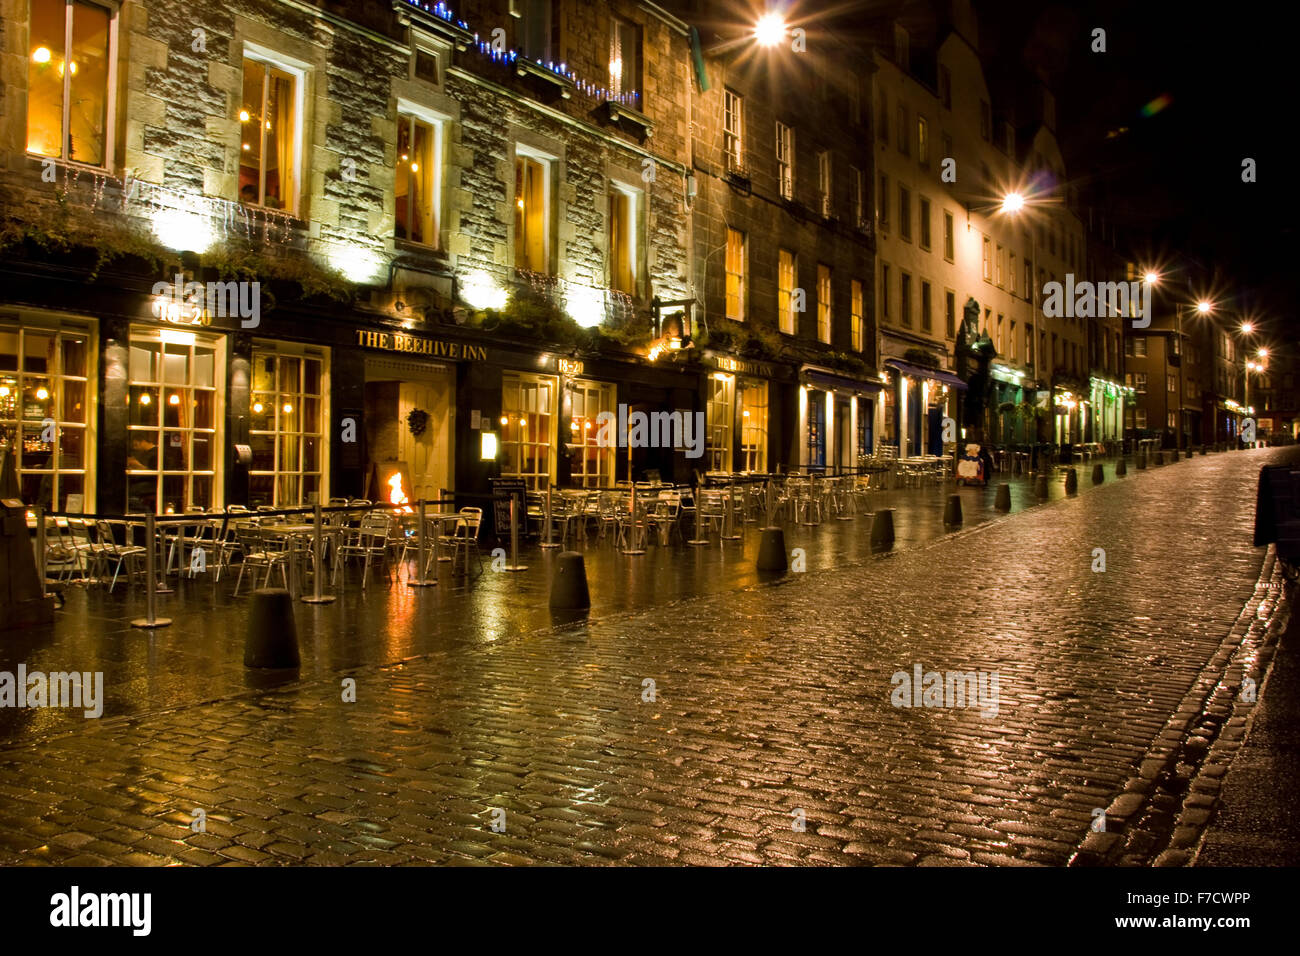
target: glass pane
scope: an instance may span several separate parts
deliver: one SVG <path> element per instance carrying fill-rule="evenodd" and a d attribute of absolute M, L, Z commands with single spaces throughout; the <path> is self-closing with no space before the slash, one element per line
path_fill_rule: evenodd
<path fill-rule="evenodd" d="M 303 502 L 310 502 L 319 501 L 321 484 L 319 475 L 305 475 L 302 479 Z"/>
<path fill-rule="evenodd" d="M 63 335 L 61 339 L 63 355 L 63 366 L 62 370 L 64 375 L 83 377 L 87 377 L 88 346 L 85 338 Z"/>
<path fill-rule="evenodd" d="M 18 333 L 14 331 L 0 331 L 0 371 L 16 372 L 18 368 Z"/>
<path fill-rule="evenodd" d="M 263 118 L 265 130 L 265 194 L 262 205 L 275 209 L 289 208 L 293 185 L 293 97 L 293 80 L 285 74 L 272 69 L 267 100 L 266 113 Z"/>
<path fill-rule="evenodd" d="M 155 364 L 159 346 L 152 346 L 140 343 L 132 343 L 130 348 L 129 371 L 130 382 L 148 383 L 159 381 Z"/>
<path fill-rule="evenodd" d="M 273 505 L 274 478 L 267 476 L 252 476 L 249 483 L 249 500 L 252 507 Z"/>
<path fill-rule="evenodd" d="M 85 403 L 86 383 L 73 380 L 64 380 L 62 387 L 62 419 L 69 422 L 86 423 L 86 410 Z"/>
<path fill-rule="evenodd" d="M 22 465 L 24 469 L 51 469 L 53 462 L 53 443 L 44 441 L 45 427 L 39 424 L 29 424 L 23 426 L 23 438 Z"/>
<path fill-rule="evenodd" d="M 278 479 L 278 497 L 277 504 L 284 507 L 291 507 L 302 503 L 299 494 L 299 481 L 297 475 L 281 475 Z"/>
<path fill-rule="evenodd" d="M 62 3 L 38 2 L 31 4 L 27 105 L 27 151 L 45 156 L 60 157 L 62 153 L 60 145 L 62 125 L 63 69 L 65 32 L 64 21 L 66 8 Z"/>
<path fill-rule="evenodd" d="M 294 393 L 300 391 L 300 378 L 301 360 L 295 357 L 281 357 L 279 362 L 278 389 L 282 392 Z"/>
<path fill-rule="evenodd" d="M 241 135 L 240 190 L 240 202 L 255 204 L 260 203 L 260 169 L 262 133 L 262 104 L 266 69 L 259 62 L 244 59 L 242 105 L 239 115 Z"/>
<path fill-rule="evenodd" d="M 250 410 L 251 414 L 251 429 L 255 431 L 264 431 L 273 430 L 274 426 L 275 396 L 263 393 L 255 393 L 253 399 Z"/>
<path fill-rule="evenodd" d="M 164 431 L 163 467 L 164 471 L 186 471 L 189 467 L 188 460 L 189 460 L 186 436 L 182 431 Z"/>
<path fill-rule="evenodd" d="M 17 377 L 0 374 L 0 419 L 16 420 L 18 416 L 19 390 Z"/>
<path fill-rule="evenodd" d="M 25 503 L 29 506 L 39 505 L 47 510 L 52 510 L 53 476 L 49 474 L 36 474 L 24 473 L 21 477 L 22 496 Z"/>
<path fill-rule="evenodd" d="M 128 471 L 151 470 L 157 470 L 157 432 L 150 430 L 136 430 L 129 432 L 130 451 L 128 455 L 127 464 Z"/>
<path fill-rule="evenodd" d="M 321 444 L 317 438 L 305 437 L 302 444 L 303 452 L 302 469 L 310 471 L 314 471 L 320 468 L 319 448 Z"/>
<path fill-rule="evenodd" d="M 87 503 L 84 497 L 84 478 L 79 475 L 59 474 L 58 479 L 58 494 L 64 511 L 75 513 L 85 512 Z M 80 507 L 76 507 L 76 501 L 69 500 L 74 496 L 80 496 L 82 500 Z"/>
<path fill-rule="evenodd" d="M 162 409 L 163 423 L 165 427 L 174 428 L 188 427 L 191 423 L 192 408 L 190 404 L 191 400 L 185 390 L 169 390 L 165 392 L 166 402 Z"/>
<path fill-rule="evenodd" d="M 68 158 L 93 165 L 103 165 L 104 159 L 109 65 L 108 54 L 110 15 L 106 9 L 77 1 L 73 7 L 72 43 L 68 145 Z"/>
<path fill-rule="evenodd" d="M 255 353 L 253 360 L 253 378 L 252 387 L 255 391 L 262 392 L 274 391 L 275 386 L 274 374 L 275 370 L 275 358 L 267 353 Z"/>
<path fill-rule="evenodd" d="M 250 470 L 256 472 L 268 472 L 274 470 L 274 437 L 269 435 L 259 435 L 255 434 L 250 436 L 253 458 Z"/>
<path fill-rule="evenodd" d="M 321 391 L 321 361 L 314 359 L 305 359 L 304 364 L 304 391 L 310 394 L 319 395 Z"/>
<path fill-rule="evenodd" d="M 301 427 L 304 432 L 317 433 L 321 432 L 320 411 L 321 401 L 313 397 L 303 400 Z"/>
<path fill-rule="evenodd" d="M 158 421 L 159 390 L 154 387 L 144 387 L 133 384 L 130 388 L 129 403 L 129 425 L 156 425 Z"/>
<path fill-rule="evenodd" d="M 213 390 L 195 389 L 192 394 L 193 426 L 197 428 L 215 428 L 215 416 L 216 394 Z"/>
<path fill-rule="evenodd" d="M 411 178 L 412 193 L 411 210 L 412 241 L 433 245 L 435 238 L 432 232 L 432 202 L 433 146 L 434 134 L 432 128 L 426 124 L 415 122 L 415 140 L 412 153 Z"/>
<path fill-rule="evenodd" d="M 59 467 L 77 470 L 84 467 L 85 430 L 78 428 L 61 428 L 59 438 Z"/>
<path fill-rule="evenodd" d="M 291 436 L 281 436 L 279 440 L 279 471 L 296 471 L 300 468 L 299 459 L 299 440 L 297 435 Z"/>
<path fill-rule="evenodd" d="M 186 491 L 189 479 L 182 475 L 170 475 L 163 478 L 163 507 L 161 513 L 170 514 L 183 513 L 188 504 Z"/>
<path fill-rule="evenodd" d="M 24 337 L 24 367 L 27 372 L 47 373 L 53 371 L 52 364 L 54 345 L 54 336 L 50 335 L 27 332 Z"/>
<path fill-rule="evenodd" d="M 164 373 L 163 381 L 167 384 L 185 384 L 188 378 L 189 346 L 168 343 L 165 347 L 165 354 L 163 359 Z"/>
<path fill-rule="evenodd" d="M 193 471 L 214 471 L 213 458 L 214 436 L 208 433 L 198 432 L 193 434 L 192 443 Z"/>
<path fill-rule="evenodd" d="M 156 478 L 152 476 L 138 476 L 128 479 L 128 500 L 127 511 L 135 513 L 156 511 Z"/>
<path fill-rule="evenodd" d="M 194 351 L 192 375 L 193 374 L 192 384 L 207 387 L 214 387 L 215 351 L 209 348 L 196 347 Z"/>
<path fill-rule="evenodd" d="M 205 510 L 212 510 L 214 501 L 212 493 L 213 479 L 209 477 L 196 476 L 192 480 L 192 497 L 188 505 L 201 507 Z"/>
<path fill-rule="evenodd" d="M 25 386 L 23 392 L 23 419 L 31 421 L 41 421 L 51 416 L 54 405 L 52 394 L 48 378 L 28 376 L 25 380 Z"/>
<path fill-rule="evenodd" d="M 293 401 L 294 395 L 283 396 L 283 400 L 277 410 L 279 432 L 292 432 L 297 430 L 300 411 Z"/>
<path fill-rule="evenodd" d="M 411 180 L 410 169 L 412 161 L 410 136 L 411 118 L 407 116 L 400 116 L 398 127 L 397 160 L 395 174 L 396 220 L 396 237 L 403 239 L 411 238 L 410 229 L 410 186 Z"/>

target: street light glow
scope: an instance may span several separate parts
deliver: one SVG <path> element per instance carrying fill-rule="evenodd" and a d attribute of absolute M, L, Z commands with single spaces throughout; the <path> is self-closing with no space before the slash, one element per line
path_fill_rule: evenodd
<path fill-rule="evenodd" d="M 1263 358 L 1268 358 L 1269 353 L 1267 348 L 1261 347 L 1258 351 L 1258 355 Z"/>
<path fill-rule="evenodd" d="M 1210 302 L 1206 300 L 1200 300 L 1197 305 L 1197 312 L 1200 314 L 1207 314 L 1212 310 L 1212 306 Z"/>
<path fill-rule="evenodd" d="M 1241 327 L 1241 331 L 1246 334 L 1251 334 L 1254 330 L 1253 324 L 1248 321 L 1243 323 Z"/>
<path fill-rule="evenodd" d="M 1003 212 L 1011 214 L 1017 213 L 1024 207 L 1024 198 L 1019 192 L 1011 192 L 1005 196 L 1001 207 Z"/>
<path fill-rule="evenodd" d="M 784 19 L 779 13 L 770 12 L 763 15 L 758 21 L 755 27 L 754 36 L 759 45 L 767 47 L 772 47 L 782 42 L 786 32 L 786 27 Z"/>
<path fill-rule="evenodd" d="M 1158 283 L 1160 279 L 1159 274 L 1153 271 L 1147 271 L 1144 275 L 1144 280 L 1146 284 L 1153 285 Z"/>

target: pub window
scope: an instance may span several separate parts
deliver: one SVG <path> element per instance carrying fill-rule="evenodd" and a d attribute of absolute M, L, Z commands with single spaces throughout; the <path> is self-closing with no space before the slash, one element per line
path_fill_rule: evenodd
<path fill-rule="evenodd" d="M 522 147 L 517 147 L 515 166 L 515 268 L 538 273 L 549 274 L 551 249 L 550 225 L 551 183 L 551 160 L 544 156 L 522 152 Z"/>
<path fill-rule="evenodd" d="M 322 349 L 291 350 L 291 346 L 267 343 L 254 345 L 250 429 L 253 460 L 250 468 L 249 505 L 289 507 L 325 500 L 324 423 L 327 417 L 326 356 Z"/>
<path fill-rule="evenodd" d="M 441 125 L 408 113 L 399 113 L 395 191 L 396 238 L 437 248 L 440 244 L 439 221 L 441 157 Z"/>
<path fill-rule="evenodd" d="M 794 253 L 781 249 L 779 253 L 778 274 L 778 315 L 780 332 L 793 336 L 798 328 L 795 310 L 795 292 L 797 284 L 797 261 Z"/>
<path fill-rule="evenodd" d="M 740 387 L 741 397 L 741 415 L 743 471 L 766 474 L 767 468 L 768 398 L 768 382 L 761 380 L 742 380 Z"/>
<path fill-rule="evenodd" d="M 243 62 L 243 104 L 239 113 L 241 140 L 239 184 L 241 202 L 294 213 L 298 179 L 297 133 L 300 123 L 298 102 L 302 76 L 262 58 L 246 55 Z"/>
<path fill-rule="evenodd" d="M 709 377 L 706 407 L 706 460 L 710 471 L 732 471 L 732 424 L 734 412 L 735 378 L 730 373 L 714 372 Z"/>
<path fill-rule="evenodd" d="M 93 405 L 96 393 L 93 381 L 95 337 L 91 328 L 67 324 L 35 327 L 0 321 L 0 452 L 13 448 L 23 500 L 30 506 L 39 505 L 48 510 L 93 511 L 93 489 L 86 461 L 95 455 Z"/>
<path fill-rule="evenodd" d="M 726 246 L 726 265 L 725 313 L 727 318 L 743 322 L 746 316 L 746 234 L 728 227 Z"/>
<path fill-rule="evenodd" d="M 608 240 L 610 283 L 612 288 L 630 295 L 636 295 L 640 271 L 639 266 L 639 245 L 638 241 L 640 214 L 643 202 L 643 194 L 638 190 L 612 183 L 609 190 Z"/>
<path fill-rule="evenodd" d="M 824 469 L 826 461 L 826 408 L 827 392 L 815 389 L 806 389 L 807 416 L 806 445 L 806 467 L 813 469 Z"/>
<path fill-rule="evenodd" d="M 111 158 L 112 137 L 111 114 L 115 84 L 113 60 L 116 35 L 116 17 L 110 8 L 81 0 L 36 0 L 31 5 L 28 64 L 27 150 L 38 155 L 96 166 L 106 166 Z"/>
<path fill-rule="evenodd" d="M 501 431 L 501 450 L 502 476 L 523 478 L 527 487 L 533 490 L 544 490 L 553 479 L 556 418 L 557 379 L 552 376 L 543 376 L 520 373 L 508 373 L 503 376 L 503 389 Z"/>
<path fill-rule="evenodd" d="M 573 379 L 570 388 L 571 400 L 570 433 L 568 440 L 571 483 L 577 487 L 613 487 L 616 443 L 608 442 L 601 444 L 600 437 L 602 423 L 601 414 L 616 415 L 614 385 L 579 379 Z"/>
<path fill-rule="evenodd" d="M 224 380 L 224 338 L 170 330 L 132 330 L 129 349 L 127 493 L 127 512 L 182 513 L 191 508 L 213 509 L 219 502 L 221 396 L 217 383 Z"/>

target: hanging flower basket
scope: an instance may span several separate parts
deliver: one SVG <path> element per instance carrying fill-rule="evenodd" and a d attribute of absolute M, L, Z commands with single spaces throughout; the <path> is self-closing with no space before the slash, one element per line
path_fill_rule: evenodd
<path fill-rule="evenodd" d="M 417 437 L 426 431 L 430 417 L 428 412 L 422 409 L 416 408 L 410 411 L 407 417 L 407 423 L 411 434 Z"/>

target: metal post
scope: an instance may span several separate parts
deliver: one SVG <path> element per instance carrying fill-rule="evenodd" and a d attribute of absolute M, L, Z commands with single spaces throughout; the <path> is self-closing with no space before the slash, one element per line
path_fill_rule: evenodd
<path fill-rule="evenodd" d="M 146 536 L 148 545 L 145 552 L 146 568 L 146 618 L 132 620 L 132 626 L 138 628 L 158 628 L 168 626 L 172 623 L 171 618 L 159 618 L 155 617 L 157 584 L 155 571 L 156 517 L 150 512 L 146 517 Z"/>
<path fill-rule="evenodd" d="M 766 507 L 767 527 L 776 527 L 774 512 L 773 478 L 769 475 L 766 480 Z"/>
<path fill-rule="evenodd" d="M 720 540 L 740 540 L 743 536 L 735 531 L 735 523 L 734 478 L 728 477 L 728 501 L 726 510 L 724 514 L 724 525 Z"/>
<path fill-rule="evenodd" d="M 634 480 L 630 485 L 630 509 L 629 538 L 628 545 L 621 553 L 628 555 L 637 555 L 645 553 L 645 548 L 638 548 L 636 512 L 636 489 Z"/>
<path fill-rule="evenodd" d="M 36 542 L 38 575 L 39 577 L 42 597 L 46 596 L 47 552 L 46 527 L 44 523 L 45 512 L 42 505 L 36 505 L 35 510 L 37 538 Z"/>
<path fill-rule="evenodd" d="M 695 537 L 686 543 L 691 546 L 703 546 L 710 543 L 702 531 L 703 523 L 702 509 L 704 505 L 703 496 L 704 487 L 702 483 L 696 486 L 695 495 Z"/>
<path fill-rule="evenodd" d="M 545 540 L 539 546 L 544 549 L 551 549 L 560 547 L 560 545 L 552 542 L 552 491 L 553 487 L 548 479 L 548 486 L 544 504 L 544 520 L 546 527 L 546 531 Z"/>
<path fill-rule="evenodd" d="M 514 572 L 526 570 L 527 566 L 519 564 L 518 557 L 519 532 L 517 510 L 517 497 L 511 492 L 510 499 L 510 525 L 511 547 L 511 562 L 504 570 Z"/>
<path fill-rule="evenodd" d="M 408 579 L 408 586 L 417 587 L 428 587 L 437 585 L 437 580 L 428 580 L 426 574 L 427 563 L 426 558 L 427 549 L 426 544 L 426 501 L 422 498 L 418 503 L 417 559 L 418 569 L 418 577 L 414 580 Z M 436 552 L 434 556 L 435 562 L 437 557 Z"/>
<path fill-rule="evenodd" d="M 314 503 L 313 526 L 314 583 L 312 597 L 305 596 L 301 599 L 306 603 L 319 604 L 331 603 L 335 601 L 335 596 L 322 594 L 323 560 L 322 508 L 319 502 Z"/>

